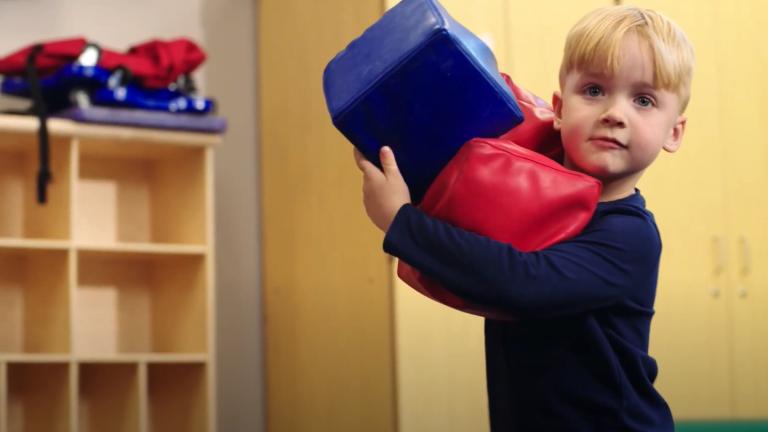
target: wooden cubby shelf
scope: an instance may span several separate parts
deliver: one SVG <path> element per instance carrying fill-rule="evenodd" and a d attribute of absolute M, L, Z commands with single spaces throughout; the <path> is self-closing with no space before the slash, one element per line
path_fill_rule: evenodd
<path fill-rule="evenodd" d="M 208 354 L 149 354 L 143 353 L 141 354 L 122 354 L 110 356 L 98 355 L 81 355 L 75 356 L 75 360 L 84 363 L 96 364 L 97 363 L 136 363 L 143 362 L 157 364 L 169 363 L 186 364 L 204 364 L 210 360 Z"/>
<path fill-rule="evenodd" d="M 13 250 L 19 251 L 26 250 L 68 250 L 70 247 L 70 242 L 65 240 L 43 240 L 29 239 L 7 238 L 0 238 L 0 250 L 4 250 L 8 251 Z"/>
<path fill-rule="evenodd" d="M 38 167 L 37 135 L 18 133 L 0 133 L 0 238 L 31 239 L 70 239 L 70 183 L 69 179 L 71 174 L 70 145 L 66 139 L 59 137 L 52 137 L 50 145 L 51 151 L 50 167 L 54 174 L 48 189 L 46 206 L 42 206 L 37 203 L 36 183 Z"/>
<path fill-rule="evenodd" d="M 6 367 L 6 393 L 5 397 L 6 427 L 8 432 L 64 432 L 70 430 L 70 385 L 70 363 L 8 363 Z"/>
<path fill-rule="evenodd" d="M 69 252 L 65 250 L 6 248 L 0 247 L 0 354 L 68 353 L 70 349 L 70 318 L 68 281 L 69 277 Z"/>
<path fill-rule="evenodd" d="M 157 254 L 196 255 L 203 255 L 207 250 L 205 246 L 197 245 L 165 244 L 137 243 L 116 243 L 114 244 L 77 244 L 76 249 L 83 252 L 113 252 L 142 254 L 146 255 Z"/>
<path fill-rule="evenodd" d="M 110 364 L 98 363 L 80 363 L 78 373 L 78 432 L 98 432 L 103 431 L 126 432 L 136 432 L 140 431 L 141 418 L 140 414 L 141 398 L 141 386 L 139 368 L 139 364 L 123 363 Z"/>
<path fill-rule="evenodd" d="M 162 146 L 144 143 L 117 143 L 95 139 L 87 139 L 80 142 L 79 173 L 77 184 L 75 238 L 78 242 L 91 243 L 154 243 L 205 244 L 205 173 L 204 169 L 205 149 L 194 147 Z"/>
<path fill-rule="evenodd" d="M 0 432 L 182 432 L 215 431 L 213 334 L 214 306 L 212 235 L 212 150 L 221 138 L 216 135 L 88 125 L 57 119 L 50 119 L 50 164 L 53 175 L 45 205 L 36 201 L 37 152 L 37 119 L 22 116 L 0 115 Z"/>
<path fill-rule="evenodd" d="M 78 252 L 78 281 L 75 297 L 75 343 L 74 352 L 78 355 L 111 355 L 127 353 L 206 353 L 206 291 L 205 258 L 200 256 L 97 252 Z"/>
<path fill-rule="evenodd" d="M 209 412 L 207 408 L 211 405 L 208 400 L 209 393 L 206 366 L 199 364 L 163 364 L 148 364 L 148 421 L 151 431 L 189 431 L 200 432 L 205 431 L 205 426 L 208 422 Z"/>

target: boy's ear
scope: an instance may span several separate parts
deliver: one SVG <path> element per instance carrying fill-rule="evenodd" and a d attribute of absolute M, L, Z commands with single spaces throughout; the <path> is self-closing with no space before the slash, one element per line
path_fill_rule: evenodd
<path fill-rule="evenodd" d="M 663 147 L 664 150 L 670 153 L 674 153 L 680 148 L 687 123 L 687 119 L 684 115 L 680 115 L 677 119 Z"/>
<path fill-rule="evenodd" d="M 552 98 L 552 105 L 555 117 L 554 118 L 553 127 L 556 131 L 560 131 L 561 127 L 562 115 L 562 99 L 560 91 L 554 91 Z"/>
<path fill-rule="evenodd" d="M 552 126 L 558 132 L 562 123 L 563 117 L 563 99 L 562 95 L 559 90 L 555 90 L 552 94 L 552 109 L 555 113 L 555 120 Z"/>

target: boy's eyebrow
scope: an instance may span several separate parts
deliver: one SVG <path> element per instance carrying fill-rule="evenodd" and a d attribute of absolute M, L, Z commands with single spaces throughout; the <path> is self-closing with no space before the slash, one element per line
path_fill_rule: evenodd
<path fill-rule="evenodd" d="M 601 72 L 594 71 L 596 72 L 584 72 L 581 80 L 588 80 L 593 79 L 600 80 L 611 79 L 611 75 Z M 652 83 L 645 81 L 638 81 L 633 83 L 632 82 L 632 87 L 643 91 L 657 91 L 660 89 Z"/>
<path fill-rule="evenodd" d="M 646 81 L 641 81 L 633 84 L 633 88 L 635 88 L 639 91 L 650 92 L 655 92 L 659 90 L 656 86 L 651 83 L 645 82 Z"/>
<path fill-rule="evenodd" d="M 590 79 L 607 79 L 611 77 L 607 74 L 602 72 L 584 72 L 583 74 L 583 78 Z"/>

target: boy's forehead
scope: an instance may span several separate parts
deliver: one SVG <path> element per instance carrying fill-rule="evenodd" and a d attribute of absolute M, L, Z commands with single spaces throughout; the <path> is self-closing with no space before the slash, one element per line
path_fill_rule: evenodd
<path fill-rule="evenodd" d="M 635 86 L 656 87 L 657 79 L 655 69 L 655 59 L 649 46 L 634 35 L 626 35 L 623 39 L 618 52 L 612 53 L 615 55 L 599 55 L 584 59 L 585 63 L 576 68 L 583 70 L 582 74 L 596 79 L 627 82 Z"/>
<path fill-rule="evenodd" d="M 626 81 L 634 87 L 647 88 L 654 89 L 656 86 L 652 75 L 648 76 L 643 76 L 635 71 L 628 71 L 620 67 L 618 70 L 614 72 L 603 69 L 589 69 L 579 73 L 581 79 L 604 81 L 615 81 L 621 79 Z"/>

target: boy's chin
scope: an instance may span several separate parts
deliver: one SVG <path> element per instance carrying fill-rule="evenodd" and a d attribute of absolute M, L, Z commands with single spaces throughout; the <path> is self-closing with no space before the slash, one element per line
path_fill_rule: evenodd
<path fill-rule="evenodd" d="M 565 166 L 566 168 L 588 175 L 599 180 L 604 183 L 617 181 L 627 176 L 628 175 L 621 170 L 606 164 L 594 163 L 580 163 L 582 164 L 572 163 Z"/>
<path fill-rule="evenodd" d="M 611 177 L 611 172 L 607 167 L 596 161 L 582 160 L 574 160 L 566 156 L 563 164 L 565 168 L 586 174 L 599 179 L 603 177 Z"/>

